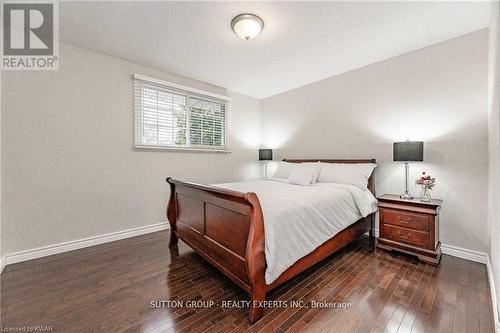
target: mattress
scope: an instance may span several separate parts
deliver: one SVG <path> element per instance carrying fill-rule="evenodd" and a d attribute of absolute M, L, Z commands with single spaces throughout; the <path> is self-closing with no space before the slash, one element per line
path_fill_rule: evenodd
<path fill-rule="evenodd" d="M 270 284 L 298 260 L 312 252 L 319 246 L 350 225 L 372 213 L 377 211 L 377 201 L 369 190 L 363 190 L 351 185 L 331 183 L 317 183 L 310 186 L 293 185 L 282 179 L 270 179 L 266 180 L 255 180 L 212 185 L 217 187 L 235 190 L 241 192 L 252 192 L 256 193 L 261 204 L 264 218 L 266 267 L 265 278 L 266 283 Z"/>

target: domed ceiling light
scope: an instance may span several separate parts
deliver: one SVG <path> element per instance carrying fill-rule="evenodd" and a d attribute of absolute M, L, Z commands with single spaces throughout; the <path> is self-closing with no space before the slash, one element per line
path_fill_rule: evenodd
<path fill-rule="evenodd" d="M 255 38 L 261 32 L 264 27 L 264 23 L 262 19 L 256 15 L 252 14 L 244 13 L 246 14 L 240 14 L 233 18 L 231 22 L 231 26 L 233 30 L 237 36 L 243 39 L 248 40 Z"/>

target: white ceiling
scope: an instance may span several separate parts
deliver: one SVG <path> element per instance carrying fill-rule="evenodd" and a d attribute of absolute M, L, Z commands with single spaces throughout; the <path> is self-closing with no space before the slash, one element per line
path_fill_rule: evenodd
<path fill-rule="evenodd" d="M 266 97 L 417 49 L 476 30 L 487 27 L 489 19 L 489 2 L 67 2 L 60 4 L 60 35 L 63 42 L 121 58 L 184 76 L 207 82 L 258 98 Z M 265 22 L 265 29 L 256 39 L 249 41 L 240 40 L 230 29 L 230 21 L 234 16 L 244 12 L 249 12 L 259 15 Z"/>

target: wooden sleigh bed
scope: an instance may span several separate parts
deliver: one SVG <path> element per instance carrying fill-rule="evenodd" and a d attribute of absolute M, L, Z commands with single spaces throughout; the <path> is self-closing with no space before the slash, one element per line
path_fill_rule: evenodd
<path fill-rule="evenodd" d="M 262 317 L 265 307 L 261 306 L 268 292 L 292 278 L 340 249 L 367 232 L 373 242 L 374 232 L 374 213 L 359 220 L 337 234 L 310 253 L 296 262 L 268 286 L 265 281 L 266 261 L 264 239 L 264 219 L 259 199 L 255 193 L 245 193 L 168 178 L 171 193 L 167 209 L 167 217 L 171 227 L 170 246 L 176 246 L 179 238 L 249 294 L 251 299 L 249 314 L 250 323 L 254 323 Z M 331 160 L 316 159 L 304 160 L 293 159 L 283 161 L 295 163 L 309 162 L 342 163 L 375 163 L 375 159 Z M 368 189 L 375 195 L 373 174 L 368 180 Z"/>

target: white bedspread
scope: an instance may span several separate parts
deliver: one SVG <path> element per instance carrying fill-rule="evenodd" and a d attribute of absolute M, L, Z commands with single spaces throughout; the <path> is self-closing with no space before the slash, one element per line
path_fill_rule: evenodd
<path fill-rule="evenodd" d="M 358 220 L 377 210 L 377 201 L 369 190 L 363 191 L 356 187 L 350 185 L 329 183 L 319 183 L 309 186 L 293 185 L 277 179 L 258 180 L 219 184 L 213 185 L 242 192 L 253 192 L 257 194 L 263 210 L 265 235 L 265 251 L 267 265 L 265 279 L 267 284 L 272 283 L 277 277 L 298 260 L 311 252 L 333 236 Z"/>

